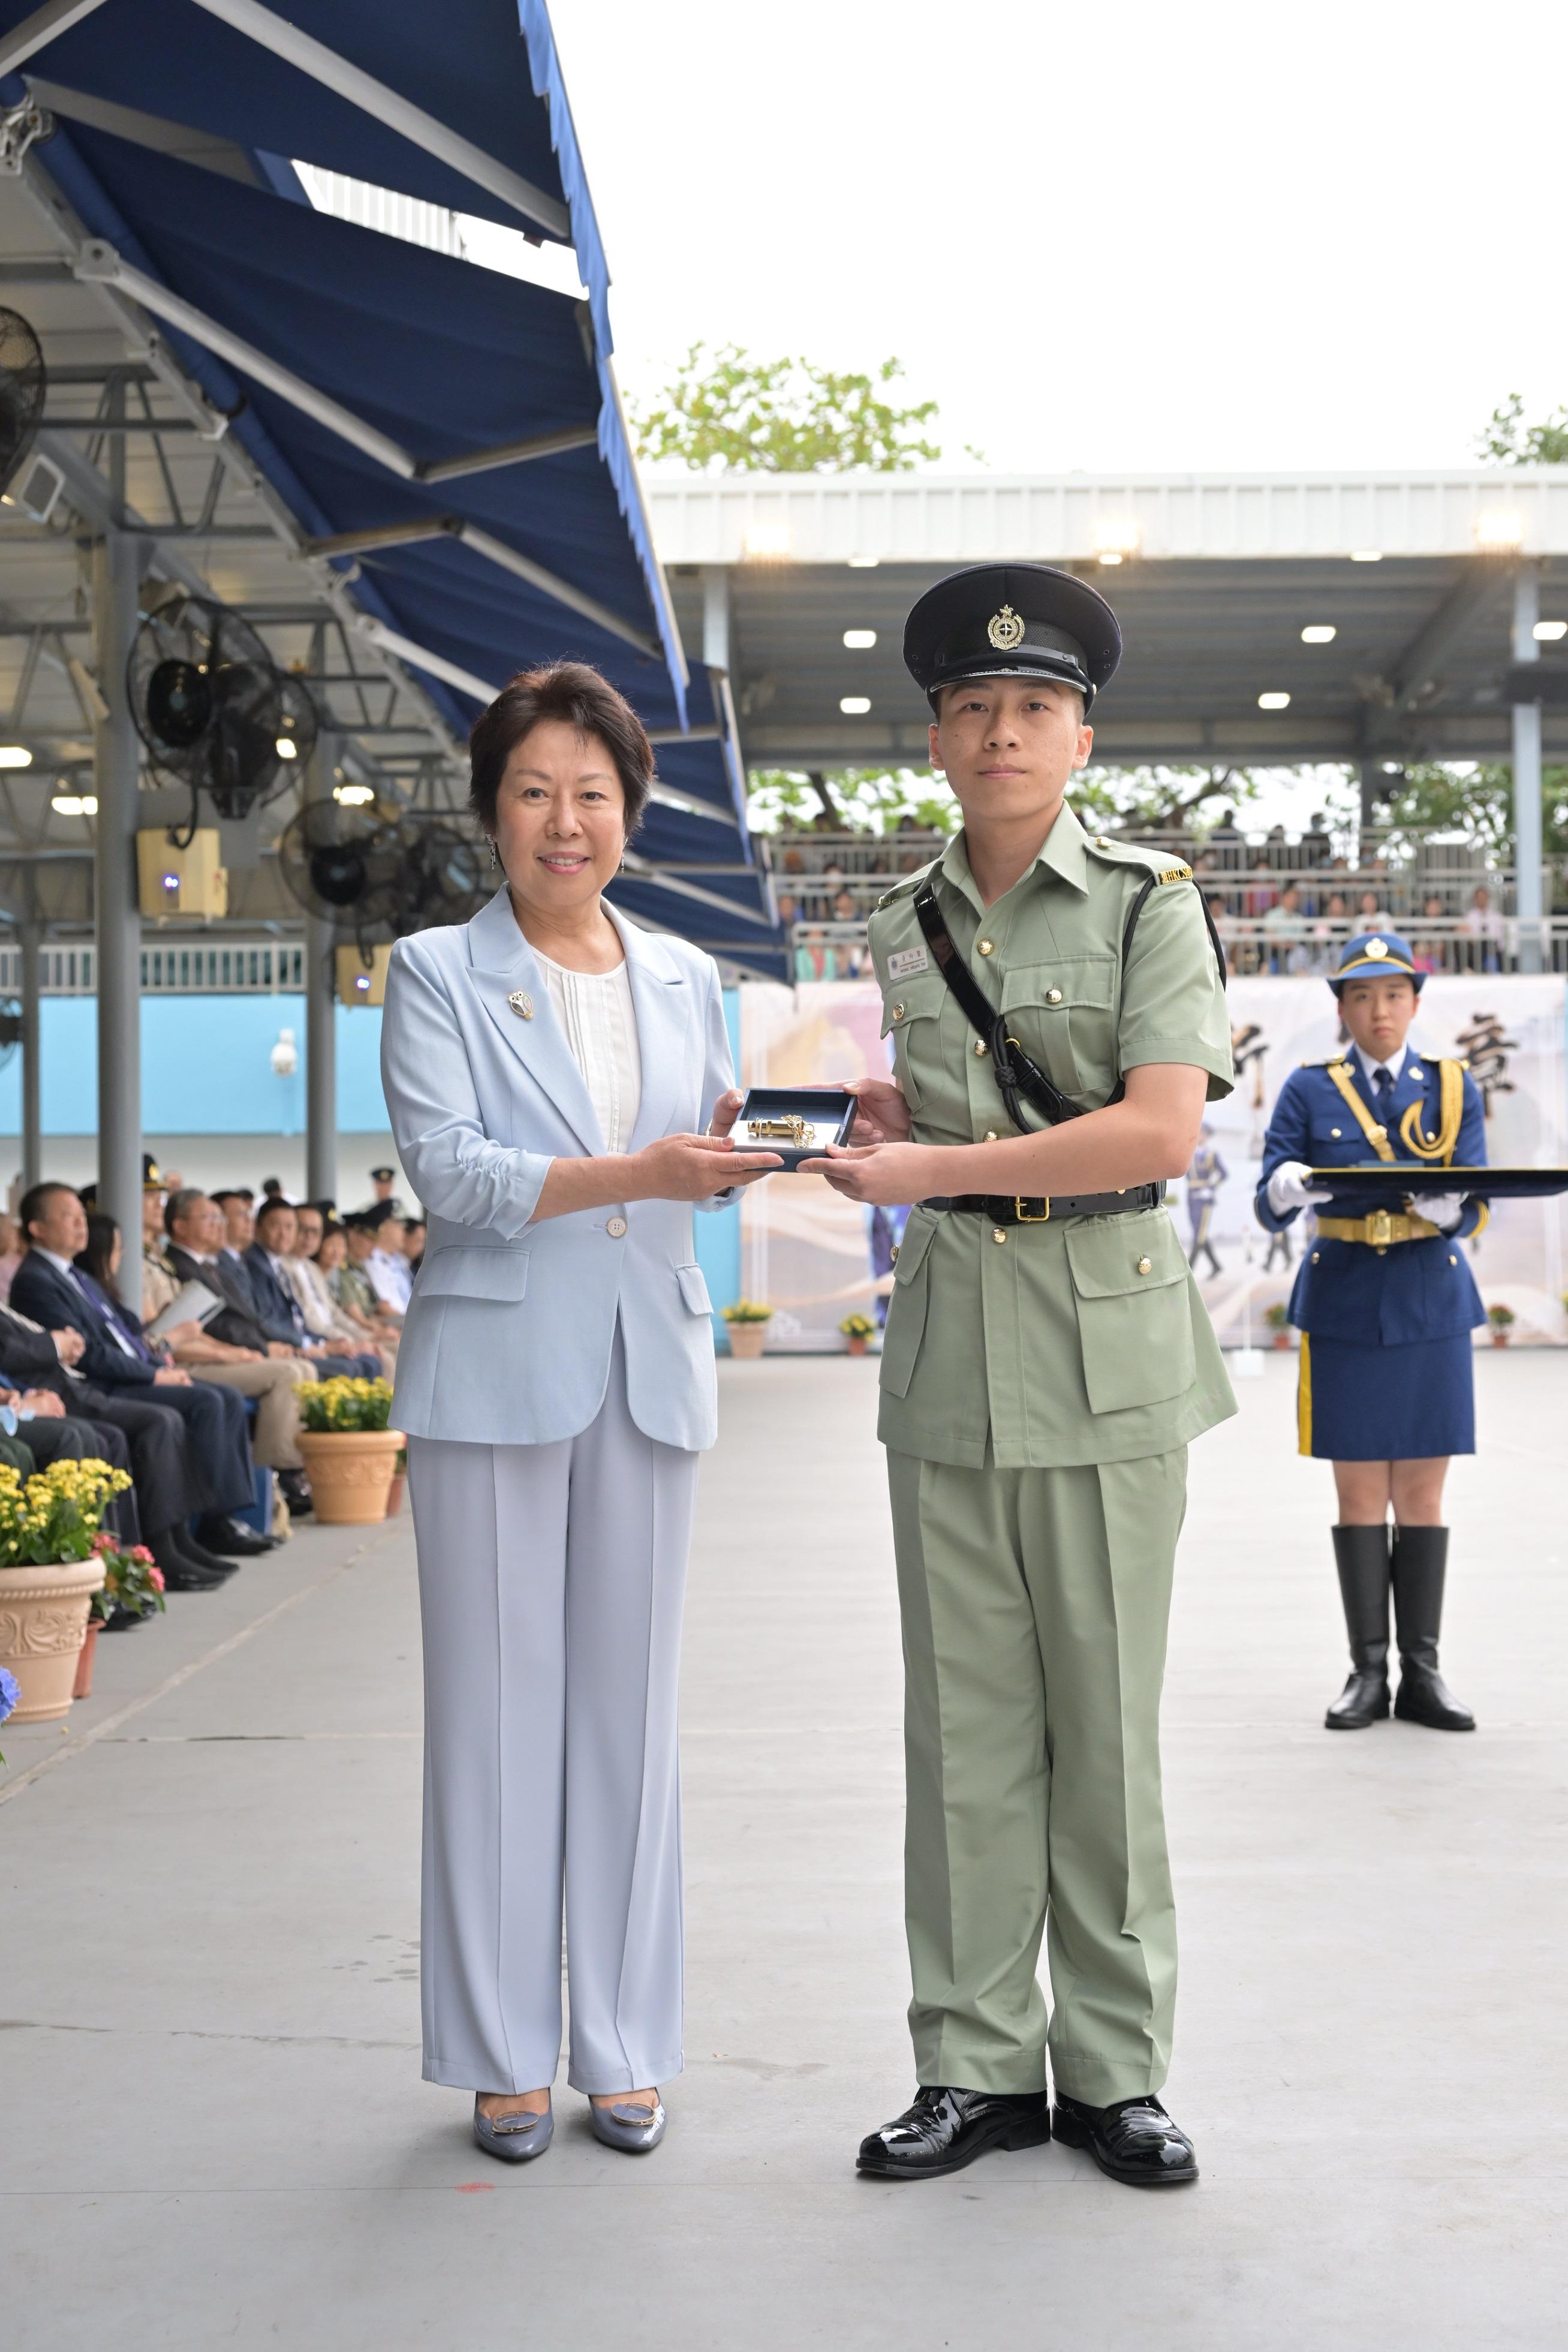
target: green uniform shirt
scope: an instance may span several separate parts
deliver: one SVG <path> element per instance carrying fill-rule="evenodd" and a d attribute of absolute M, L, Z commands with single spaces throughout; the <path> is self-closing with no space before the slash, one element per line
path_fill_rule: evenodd
<path fill-rule="evenodd" d="M 1051 1467 L 1124 1461 L 1169 1452 L 1236 1411 L 1216 1339 L 1167 1211 L 995 1228 L 983 1216 L 914 1209 L 899 1253 L 882 1359 L 879 1435 L 891 1449 L 965 1466 Z M 1020 1044 L 1060 1088 L 1088 1109 L 1104 1104 L 1119 1074 L 1144 1064 L 1181 1063 L 1207 1070 L 1210 1100 L 1232 1090 L 1228 1008 L 1197 892 L 1185 877 L 1156 885 L 1144 905 L 1124 972 L 1120 946 L 1134 898 L 1151 873 L 1186 874 L 1155 853 L 1090 837 L 1065 804 L 1034 864 L 1005 897 L 984 908 L 959 834 L 929 872 L 952 940 Z M 912 901 L 925 875 L 912 876 L 886 896 L 871 918 L 868 935 L 915 1141 L 963 1145 L 1015 1135 L 992 1071 L 923 937 Z"/>

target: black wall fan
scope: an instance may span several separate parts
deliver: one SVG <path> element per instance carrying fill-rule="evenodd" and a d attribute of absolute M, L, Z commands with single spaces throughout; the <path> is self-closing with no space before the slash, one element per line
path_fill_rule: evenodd
<path fill-rule="evenodd" d="M 32 447 L 43 410 L 47 385 L 46 368 L 38 339 L 28 320 L 14 310 L 0 307 L 0 492 L 4 492 L 19 473 Z"/>
<path fill-rule="evenodd" d="M 301 679 L 277 667 L 257 633 L 241 615 L 214 600 L 180 593 L 143 621 L 131 648 L 127 675 L 128 695 L 140 736 L 159 770 L 193 788 L 192 827 L 196 822 L 197 796 L 204 791 L 221 817 L 240 821 L 297 777 L 314 751 L 319 723 L 315 704 Z"/>
<path fill-rule="evenodd" d="M 492 895 L 482 849 L 457 827 L 409 813 L 390 823 L 365 807 L 332 802 L 308 803 L 291 821 L 277 845 L 281 869 L 288 891 L 305 909 L 354 935 L 362 948 L 373 939 L 399 938 L 430 927 L 465 922 Z"/>

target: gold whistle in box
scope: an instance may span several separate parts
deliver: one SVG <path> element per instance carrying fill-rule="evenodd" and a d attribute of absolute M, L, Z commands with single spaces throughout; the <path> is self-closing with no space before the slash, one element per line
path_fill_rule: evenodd
<path fill-rule="evenodd" d="M 813 1139 L 813 1130 L 810 1123 L 797 1114 L 770 1118 L 754 1119 L 747 1122 L 747 1134 L 755 1141 L 779 1141 L 802 1149 L 809 1148 Z"/>

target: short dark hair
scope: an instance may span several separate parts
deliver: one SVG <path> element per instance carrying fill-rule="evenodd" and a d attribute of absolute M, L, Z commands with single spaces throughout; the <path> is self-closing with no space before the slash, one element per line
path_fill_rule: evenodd
<path fill-rule="evenodd" d="M 296 1214 L 294 1204 L 282 1196 L 267 1196 L 256 1212 L 255 1221 L 257 1230 L 275 1217 L 283 1213 L 292 1216 Z"/>
<path fill-rule="evenodd" d="M 223 1188 L 214 1192 L 208 1196 L 222 1208 L 229 1200 L 240 1200 L 249 1208 L 256 1196 L 246 1188 Z"/>
<path fill-rule="evenodd" d="M 45 1180 L 29 1188 L 22 1196 L 16 1213 L 25 1237 L 31 1242 L 31 1223 L 43 1213 L 46 1202 L 49 1197 L 60 1193 L 76 1193 L 76 1189 L 59 1180 Z"/>
<path fill-rule="evenodd" d="M 170 1195 L 164 1206 L 163 1220 L 166 1234 L 172 1234 L 177 1223 L 184 1221 L 190 1214 L 194 1205 L 210 1197 L 198 1187 L 183 1187 Z"/>
<path fill-rule="evenodd" d="M 471 781 L 469 806 L 486 833 L 494 835 L 498 788 L 511 753 L 540 721 L 559 720 L 573 727 L 580 735 L 598 737 L 610 751 L 623 793 L 626 835 L 630 839 L 642 821 L 654 777 L 654 755 L 643 725 L 628 701 L 599 671 L 584 662 L 563 660 L 516 675 L 476 720 L 470 735 Z"/>

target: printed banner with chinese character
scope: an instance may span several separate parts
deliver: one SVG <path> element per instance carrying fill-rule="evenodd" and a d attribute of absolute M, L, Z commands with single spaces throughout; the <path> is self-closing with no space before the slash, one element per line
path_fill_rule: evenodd
<path fill-rule="evenodd" d="M 1196 1271 L 1224 1345 L 1263 1345 L 1269 1309 L 1288 1300 L 1307 1221 L 1275 1237 L 1258 1225 L 1252 1208 L 1265 1129 L 1276 1093 L 1299 1062 L 1325 1059 L 1341 1040 L 1333 996 L 1320 978 L 1254 977 L 1232 981 L 1229 998 L 1239 1078 L 1233 1096 L 1207 1108 L 1203 1183 L 1172 1186 L 1171 1209 L 1185 1244 L 1193 1244 L 1195 1223 L 1205 1227 Z M 1568 1164 L 1568 1066 L 1564 978 L 1485 974 L 1427 979 L 1411 1043 L 1419 1053 L 1464 1056 L 1488 1106 L 1488 1156 L 1496 1164 Z M 838 1326 L 852 1311 L 881 1320 L 891 1282 L 891 1248 L 902 1231 L 904 1211 L 869 1211 L 835 1196 L 820 1178 L 772 1178 L 745 1192 L 742 1208 L 742 1282 L 745 1294 L 774 1307 L 769 1347 L 810 1352 L 843 1348 Z M 854 982 L 784 986 L 748 983 L 740 990 L 742 1084 L 799 1086 L 889 1074 L 878 988 Z M 1485 1232 L 1467 1246 L 1485 1304 L 1511 1310 L 1513 1344 L 1568 1344 L 1563 1305 L 1568 1202 L 1561 1199 L 1498 1203 Z"/>

